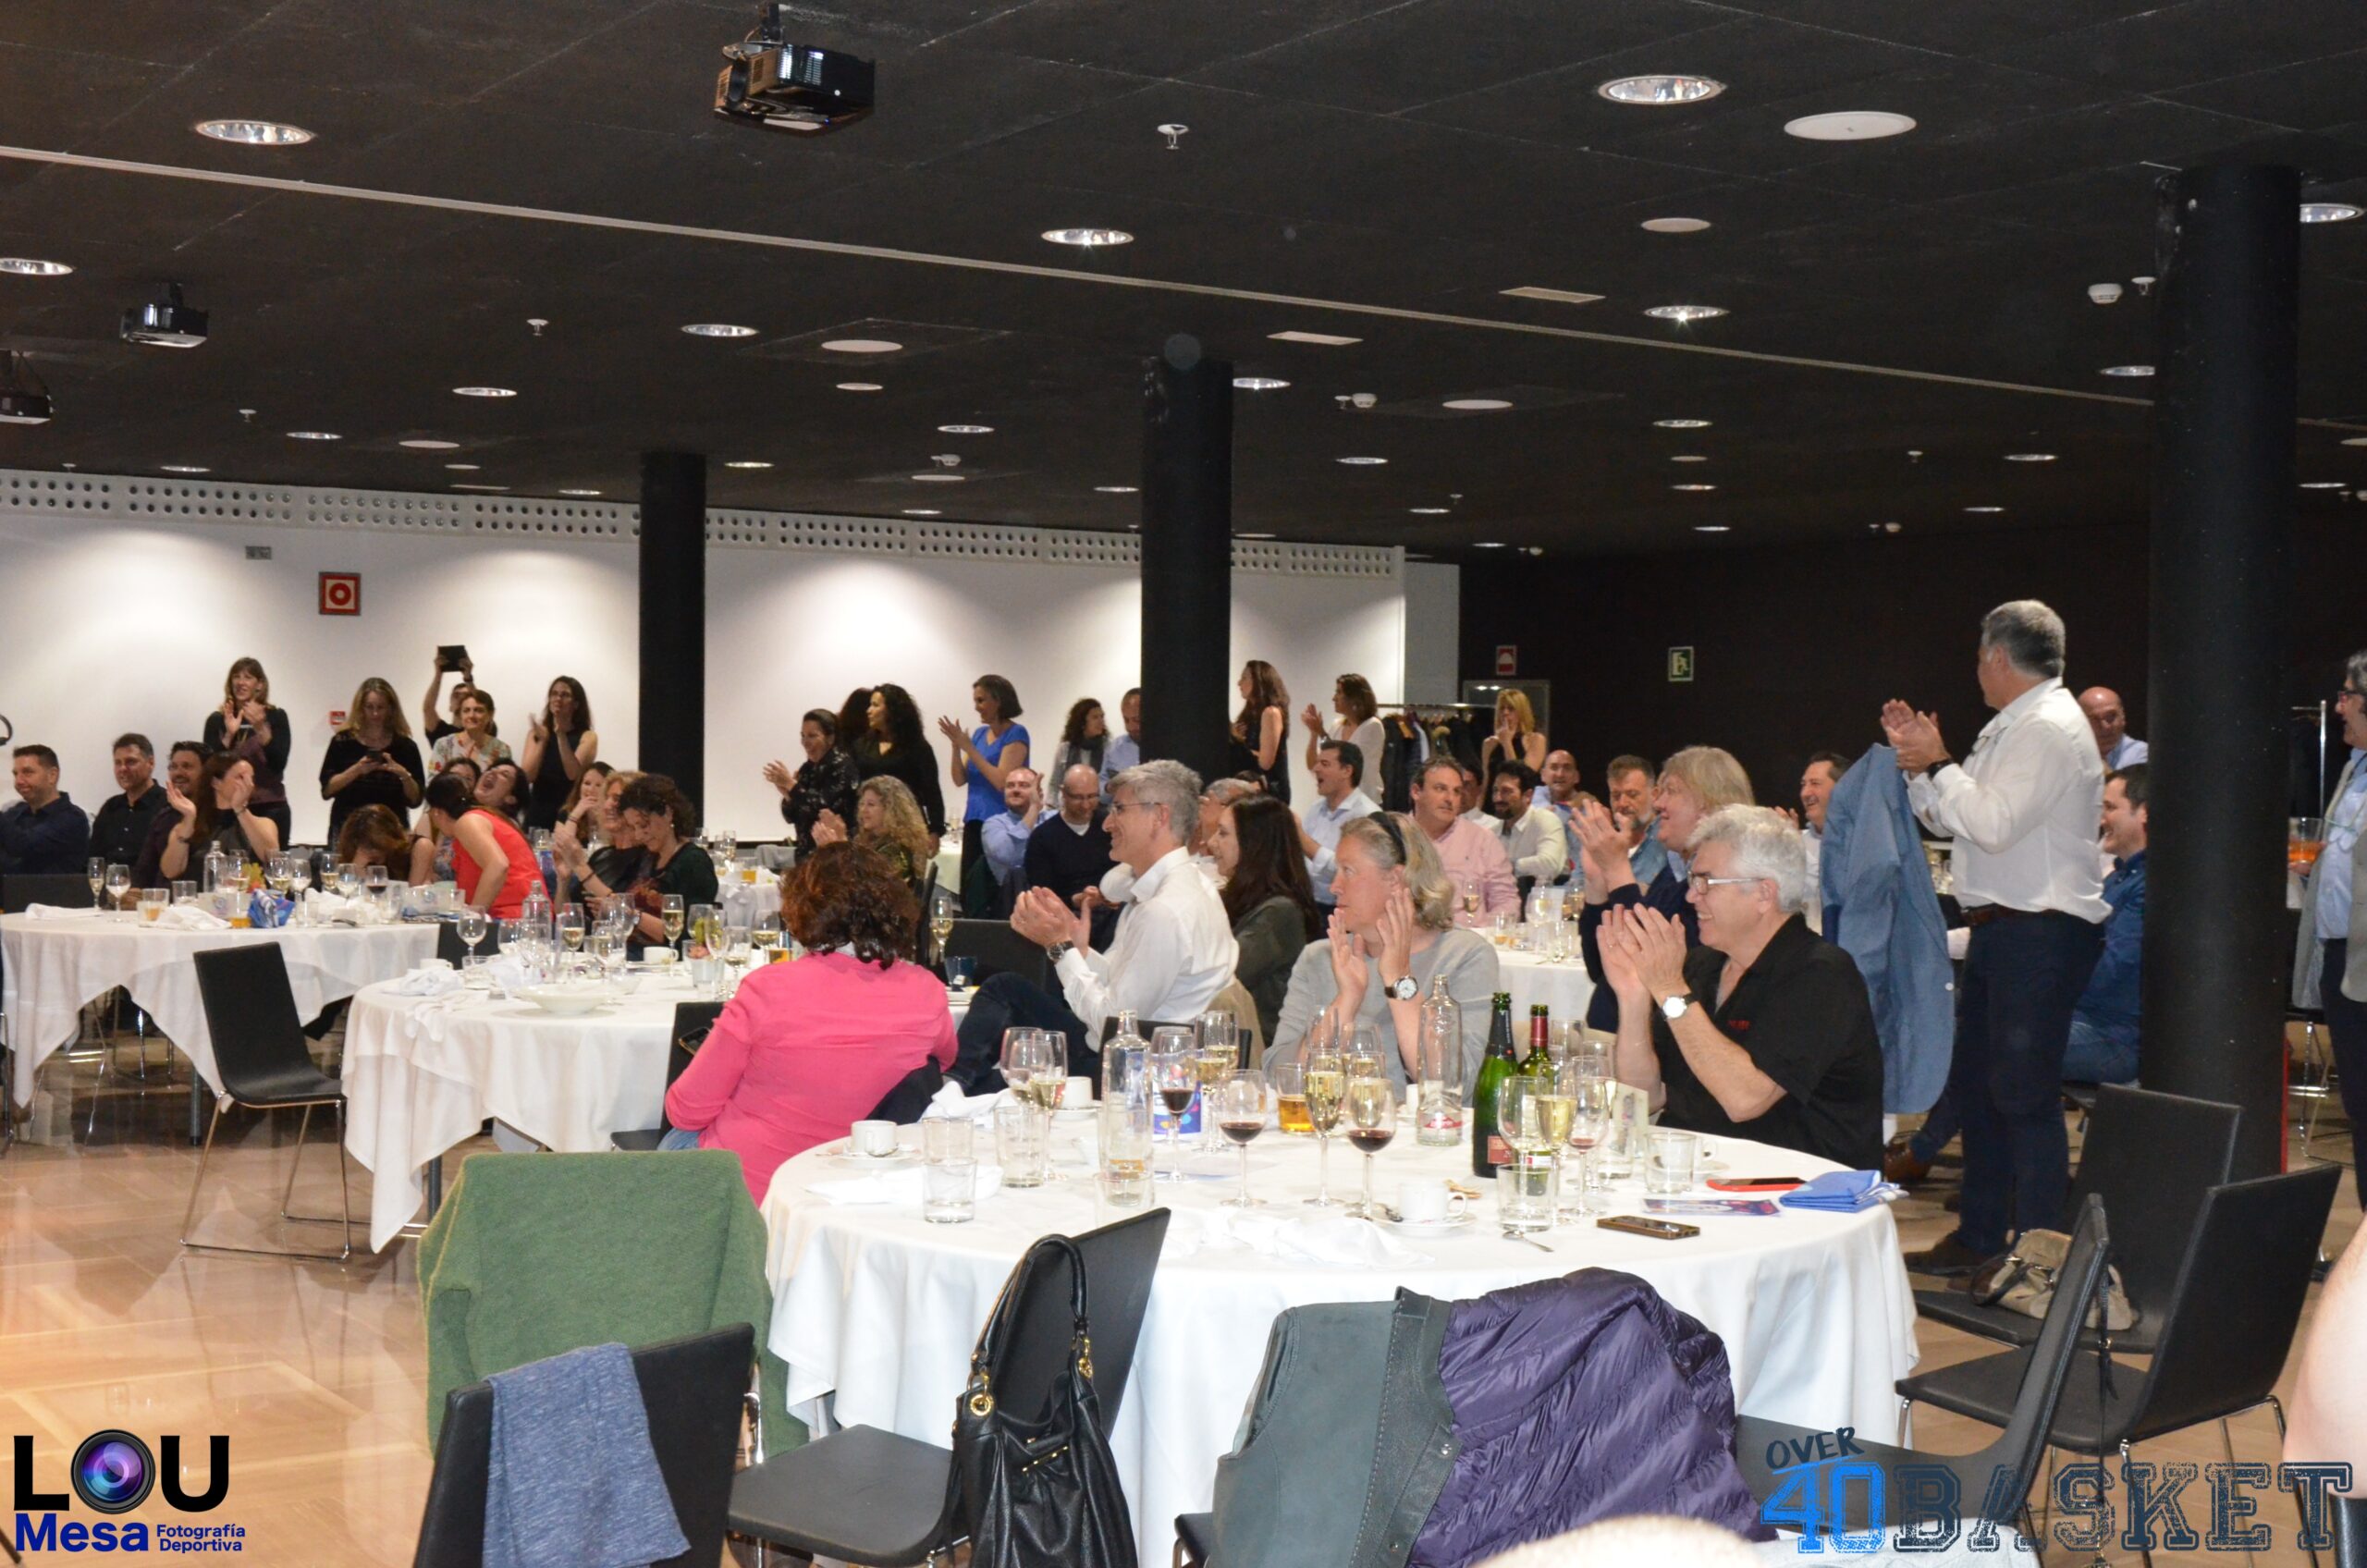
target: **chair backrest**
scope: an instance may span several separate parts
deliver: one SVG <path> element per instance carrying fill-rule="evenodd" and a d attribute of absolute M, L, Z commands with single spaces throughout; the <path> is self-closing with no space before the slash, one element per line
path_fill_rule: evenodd
<path fill-rule="evenodd" d="M 222 1088 L 238 1099 L 248 1099 L 275 1075 L 293 1069 L 314 1070 L 288 976 L 283 950 L 276 942 L 258 942 L 197 951 L 191 956 Z"/>
<path fill-rule="evenodd" d="M 2235 1106 L 2125 1086 L 2103 1085 L 2099 1090 L 2064 1219 L 2067 1231 L 2088 1194 L 2102 1196 L 2112 1225 L 2115 1262 L 2130 1300 L 2149 1317 L 2160 1311 L 2171 1290 L 2201 1211 L 2205 1192 L 2229 1178 L 2241 1112 Z"/>
<path fill-rule="evenodd" d="M 0 913 L 23 913 L 35 903 L 81 909 L 92 908 L 94 903 L 87 876 L 80 874 L 12 873 L 0 879 Z"/>
<path fill-rule="evenodd" d="M 933 1060 L 926 1060 L 912 1070 L 891 1087 L 871 1112 L 869 1120 L 882 1120 L 902 1124 L 914 1124 L 922 1119 L 933 1098 L 945 1081 L 944 1074 Z"/>
<path fill-rule="evenodd" d="M 2080 1203 L 2063 1267 L 2057 1275 L 2054 1293 L 2031 1352 L 2008 1421 L 1998 1439 L 1963 1467 L 1981 1476 L 2005 1472 L 2008 1479 L 1989 1485 L 1980 1504 L 1965 1500 L 2001 1525 L 2014 1525 L 2036 1476 L 2069 1369 L 2075 1364 L 2081 1330 L 2104 1292 L 2111 1245 L 2105 1206 L 2091 1193 Z M 1990 1504 L 1996 1503 L 2003 1512 L 1991 1513 Z"/>
<path fill-rule="evenodd" d="M 1161 1207 L 1073 1238 L 1085 1261 L 1095 1390 L 1106 1431 L 1113 1427 L 1124 1393 L 1171 1211 Z M 1067 1365 L 1072 1330 L 1070 1269 L 1064 1254 L 1038 1247 L 1024 1257 L 1013 1277 L 1018 1327 L 990 1372 L 1000 1401 L 1030 1416 L 1044 1407 L 1054 1379 Z"/>
<path fill-rule="evenodd" d="M 724 1010 L 725 1003 L 718 1001 L 679 1002 L 674 1009 L 672 1023 L 672 1040 L 693 1053 L 705 1040 Z M 681 1072 L 679 1067 L 669 1068 L 668 1083 Z"/>
<path fill-rule="evenodd" d="M 2201 1218 L 2168 1299 L 2155 1354 L 2147 1372 L 2129 1440 L 2216 1418 L 2264 1401 L 2283 1370 L 2304 1304 L 2317 1250 L 2343 1168 L 2322 1163 L 2287 1173 L 2214 1186 L 2206 1194 Z"/>
<path fill-rule="evenodd" d="M 956 920 L 944 944 L 942 957 L 966 957 L 975 960 L 975 980 L 981 983 L 998 974 L 1011 973 L 1049 991 L 1049 969 L 1043 949 L 1013 930 L 1006 920 Z"/>
<path fill-rule="evenodd" d="M 2337 1495 L 2333 1498 L 2334 1568 L 2367 1568 L 2367 1494 L 2344 1497 Z"/>
<path fill-rule="evenodd" d="M 754 1349 L 754 1329 L 736 1323 L 710 1332 L 636 1349 L 631 1354 L 645 1410 L 651 1444 L 689 1550 L 664 1564 L 712 1566 L 721 1555 L 734 1459 Z M 414 1568 L 481 1568 L 495 1395 L 489 1381 L 453 1390 L 447 1397 L 442 1432 L 414 1560 Z"/>

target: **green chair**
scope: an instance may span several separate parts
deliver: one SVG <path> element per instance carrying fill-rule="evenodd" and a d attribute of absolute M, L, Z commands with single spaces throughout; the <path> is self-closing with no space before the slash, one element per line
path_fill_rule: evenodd
<path fill-rule="evenodd" d="M 766 1232 L 735 1155 L 722 1149 L 654 1153 L 476 1155 L 464 1163 L 459 1182 L 417 1244 L 428 1348 L 427 1415 L 431 1445 L 439 1437 L 447 1393 L 498 1372 L 585 1346 L 611 1342 L 648 1344 L 741 1323 L 751 1324 L 760 1347 L 770 1334 L 771 1297 L 765 1271 Z M 759 1451 L 777 1454 L 804 1442 L 805 1428 L 786 1415 L 786 1365 L 760 1349 Z"/>

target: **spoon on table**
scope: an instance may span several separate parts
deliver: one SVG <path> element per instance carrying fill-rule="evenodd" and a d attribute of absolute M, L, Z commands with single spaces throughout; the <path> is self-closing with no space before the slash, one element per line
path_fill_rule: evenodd
<path fill-rule="evenodd" d="M 1539 1251 L 1551 1254 L 1553 1249 L 1526 1234 L 1507 1228 L 1500 1231 L 1504 1239 L 1518 1242 L 1535 1248 Z"/>

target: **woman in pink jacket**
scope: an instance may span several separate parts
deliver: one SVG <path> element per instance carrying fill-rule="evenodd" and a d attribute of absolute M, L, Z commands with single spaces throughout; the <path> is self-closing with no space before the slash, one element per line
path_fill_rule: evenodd
<path fill-rule="evenodd" d="M 954 1060 L 956 1043 L 944 985 L 935 974 L 912 961 L 918 913 L 914 894 L 877 854 L 843 842 L 809 852 L 781 881 L 783 924 L 806 952 L 804 957 L 752 970 L 665 1099 L 670 1132 L 663 1147 L 728 1148 L 739 1154 L 752 1195 L 761 1204 L 776 1168 L 804 1149 L 848 1134 L 907 1073 L 929 1059 L 944 1069 Z"/>

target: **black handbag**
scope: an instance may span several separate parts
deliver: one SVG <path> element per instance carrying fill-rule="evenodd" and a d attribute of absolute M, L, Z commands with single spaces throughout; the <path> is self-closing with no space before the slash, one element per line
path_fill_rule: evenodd
<path fill-rule="evenodd" d="M 1004 1405 L 991 1386 L 989 1367 L 1015 1325 L 1019 1282 L 1029 1270 L 1013 1271 L 975 1347 L 968 1383 L 956 1406 L 953 1477 L 971 1536 L 971 1568 L 1136 1568 L 1137 1560 L 1131 1519 L 1093 1391 L 1085 1261 L 1072 1240 L 1056 1234 L 1037 1241 L 1035 1251 L 1056 1250 L 1066 1257 L 1072 1279 L 1073 1340 L 1068 1366 L 1052 1383 L 1042 1413 L 1033 1417 Z"/>

